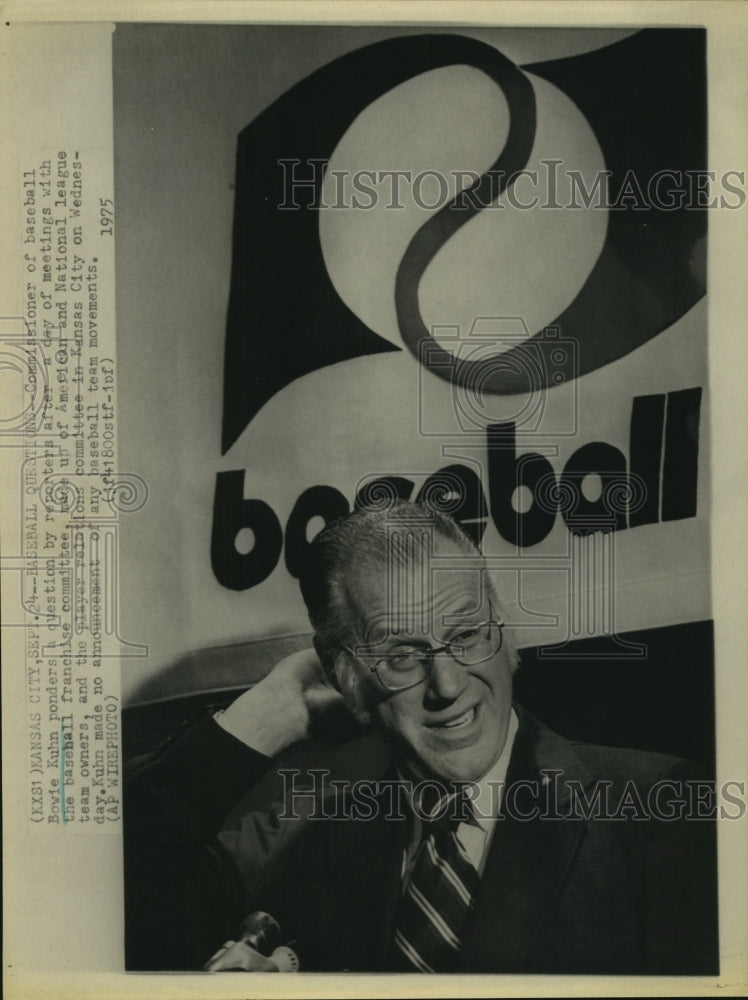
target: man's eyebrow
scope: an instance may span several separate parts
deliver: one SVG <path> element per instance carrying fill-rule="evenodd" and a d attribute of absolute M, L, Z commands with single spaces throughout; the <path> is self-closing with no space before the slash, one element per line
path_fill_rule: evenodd
<path fill-rule="evenodd" d="M 477 608 L 472 600 L 467 599 L 459 604 L 457 608 L 443 614 L 441 624 L 449 631 L 463 628 L 467 625 L 479 624 L 491 617 L 490 603 L 482 596 Z M 460 618 L 460 620 L 448 623 L 443 620 L 447 618 Z"/>

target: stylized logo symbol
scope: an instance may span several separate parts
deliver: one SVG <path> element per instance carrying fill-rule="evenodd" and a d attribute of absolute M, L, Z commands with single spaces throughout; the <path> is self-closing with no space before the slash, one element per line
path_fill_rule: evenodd
<path fill-rule="evenodd" d="M 519 68 L 489 44 L 461 35 L 420 35 L 389 39 L 345 54 L 298 83 L 254 120 L 239 136 L 231 286 L 226 339 L 222 452 L 227 452 L 262 406 L 292 380 L 326 366 L 368 354 L 399 350 L 364 324 L 339 297 L 327 273 L 320 244 L 318 214 L 325 165 L 348 127 L 369 104 L 407 80 L 432 70 L 462 64 L 482 71 L 500 88 L 509 107 L 510 131 L 497 161 L 472 186 L 474 201 L 462 195 L 435 212 L 414 234 L 400 262 L 394 290 L 399 330 L 406 347 L 438 376 L 461 386 L 480 384 L 484 392 L 502 395 L 526 391 L 525 382 L 509 351 L 505 363 L 457 361 L 438 345 L 421 318 L 418 299 L 420 280 L 442 246 L 484 208 L 489 186 L 504 178 L 493 192 L 497 196 L 526 164 L 535 138 L 535 95 L 528 73 L 542 77 L 564 92 L 584 114 L 599 143 L 613 189 L 620 190 L 633 175 L 643 187 L 663 172 L 699 173 L 705 170 L 705 32 L 701 29 L 649 29 L 600 50 Z M 682 203 L 641 207 L 634 198 L 611 213 L 602 252 L 575 298 L 553 324 L 579 344 L 579 352 L 562 374 L 562 382 L 592 371 L 622 357 L 674 323 L 704 295 L 705 285 L 697 257 L 706 232 L 706 206 Z M 313 167 L 301 211 L 278 211 L 284 200 L 282 162 L 299 162 Z M 529 339 L 541 353 L 554 350 L 540 330 Z M 549 356 L 542 370 L 557 372 L 558 366 Z M 430 341 L 435 349 L 423 352 L 424 341 Z M 474 368 L 483 363 L 487 376 Z"/>

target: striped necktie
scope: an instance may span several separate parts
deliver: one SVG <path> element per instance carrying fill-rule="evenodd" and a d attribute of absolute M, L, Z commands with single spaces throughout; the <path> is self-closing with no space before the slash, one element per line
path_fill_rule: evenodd
<path fill-rule="evenodd" d="M 399 971 L 443 972 L 457 971 L 464 923 L 474 903 L 480 877 L 456 837 L 457 822 L 426 823 L 424 834 L 410 880 L 403 894 L 396 914 L 392 953 L 394 968 Z M 432 813 L 438 816 L 445 806 L 443 799 Z"/>

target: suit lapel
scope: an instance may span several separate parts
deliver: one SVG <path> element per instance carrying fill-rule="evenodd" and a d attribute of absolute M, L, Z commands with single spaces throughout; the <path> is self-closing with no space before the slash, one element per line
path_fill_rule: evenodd
<path fill-rule="evenodd" d="M 396 908 L 400 898 L 402 858 L 409 830 L 409 822 L 406 814 L 393 811 L 389 792 L 377 796 L 378 811 L 372 820 L 351 820 L 335 824 L 332 840 L 331 864 L 337 889 L 351 913 L 351 918 L 363 923 L 362 934 L 367 955 L 363 960 L 365 968 L 376 969 L 383 967 L 388 952 Z"/>
<path fill-rule="evenodd" d="M 462 966 L 467 971 L 516 971 L 522 968 L 524 959 L 542 919 L 560 891 L 584 835 L 585 825 L 582 820 L 542 818 L 564 802 L 561 794 L 556 802 L 553 775 L 546 786 L 541 769 L 562 770 L 564 782 L 572 777 L 586 786 L 591 779 L 567 743 L 516 706 L 520 721 L 508 772 L 501 817 L 497 822 L 475 907 L 463 932 Z M 538 788 L 539 795 L 518 796 L 514 809 L 509 808 L 512 788 L 519 789 L 518 782 L 532 782 L 524 788 Z M 540 816 L 527 820 L 518 819 L 517 810 L 529 814 L 532 803 L 540 807 Z M 547 790 L 550 808 L 545 807 Z"/>

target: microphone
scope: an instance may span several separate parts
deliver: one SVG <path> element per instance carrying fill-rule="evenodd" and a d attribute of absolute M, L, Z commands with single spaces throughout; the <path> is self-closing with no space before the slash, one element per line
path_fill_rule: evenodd
<path fill-rule="evenodd" d="M 214 954 L 204 967 L 205 971 L 267 971 L 298 972 L 300 965 L 298 957 L 292 949 L 285 945 L 280 945 L 281 929 L 276 920 L 269 914 L 259 911 L 255 911 L 247 916 L 240 926 L 238 940 L 229 940 Z"/>
<path fill-rule="evenodd" d="M 238 939 L 245 942 L 264 956 L 269 956 L 276 946 L 280 944 L 281 930 L 276 920 L 270 915 L 261 911 L 256 911 L 249 914 L 240 925 Z"/>

